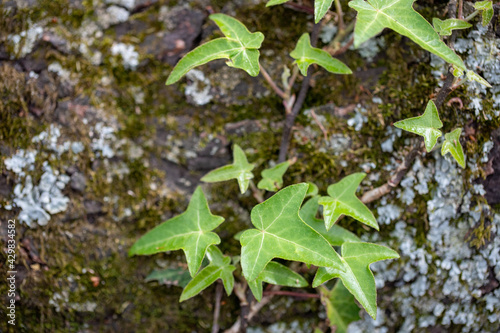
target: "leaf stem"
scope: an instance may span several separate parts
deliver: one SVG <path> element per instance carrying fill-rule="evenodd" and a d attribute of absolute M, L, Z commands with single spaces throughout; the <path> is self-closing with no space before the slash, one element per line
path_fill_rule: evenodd
<path fill-rule="evenodd" d="M 338 17 L 338 26 L 339 32 L 342 32 L 344 29 L 343 13 L 341 5 L 340 0 L 335 0 L 335 4 Z"/>
<path fill-rule="evenodd" d="M 476 17 L 481 11 L 479 10 L 474 11 L 472 14 L 471 14 L 467 16 L 464 20 L 467 22 L 471 21 L 474 17 Z"/>
<path fill-rule="evenodd" d="M 259 65 L 262 75 L 264 78 L 269 84 L 275 93 L 284 100 L 287 99 L 287 95 L 282 91 L 272 79 L 268 73 L 259 61 Z"/>
<path fill-rule="evenodd" d="M 211 333 L 215 333 L 219 332 L 219 324 L 218 322 L 220 314 L 220 309 L 222 294 L 223 287 L 221 281 L 217 281 L 215 296 L 215 304 L 213 322 Z"/>

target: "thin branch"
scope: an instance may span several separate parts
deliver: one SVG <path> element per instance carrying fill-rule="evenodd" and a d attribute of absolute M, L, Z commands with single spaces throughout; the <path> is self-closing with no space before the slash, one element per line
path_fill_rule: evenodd
<path fill-rule="evenodd" d="M 325 141 L 329 140 L 328 139 L 327 131 L 326 130 L 322 124 L 319 120 L 315 112 L 314 113 L 314 109 L 310 109 L 311 115 L 316 123 L 318 125 L 324 136 Z"/>
<path fill-rule="evenodd" d="M 344 29 L 344 25 L 342 8 L 341 5 L 340 0 L 335 0 L 335 4 L 338 17 L 338 29 L 339 31 L 343 31 Z"/>
<path fill-rule="evenodd" d="M 416 157 L 420 155 L 423 147 L 423 141 L 419 140 L 405 158 L 404 160 L 398 167 L 391 177 L 386 183 L 381 186 L 371 190 L 363 194 L 361 201 L 366 204 L 374 201 L 391 192 L 393 188 L 397 187 L 407 172 L 411 167 Z"/>
<path fill-rule="evenodd" d="M 283 131 L 279 154 L 278 163 L 284 162 L 286 160 L 289 144 L 291 137 L 291 131 L 295 121 L 295 119 L 301 110 L 308 92 L 309 88 L 310 81 L 312 69 L 309 67 L 307 75 L 303 80 L 297 99 L 292 109 L 292 112 L 286 115 Z M 311 45 L 315 47 L 317 42 L 320 26 L 320 24 L 315 24 L 313 29 L 311 41 Z"/>
<path fill-rule="evenodd" d="M 259 63 L 260 70 L 262 74 L 262 75 L 269 84 L 275 93 L 284 100 L 287 99 L 287 95 L 282 91 L 272 79 L 268 73 L 262 65 L 262 64 Z"/>
<path fill-rule="evenodd" d="M 213 318 L 212 333 L 218 333 L 219 331 L 219 322 L 218 324 L 220 313 L 220 309 L 222 294 L 223 289 L 222 282 L 221 284 L 219 280 L 216 286 L 215 299 L 214 317 Z"/>

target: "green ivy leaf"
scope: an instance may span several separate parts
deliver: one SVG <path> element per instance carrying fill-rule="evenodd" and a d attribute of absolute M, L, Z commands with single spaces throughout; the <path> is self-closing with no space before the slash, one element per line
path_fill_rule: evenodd
<path fill-rule="evenodd" d="M 445 134 L 445 140 L 442 146 L 441 153 L 444 157 L 449 151 L 453 157 L 458 163 L 462 168 L 465 168 L 465 157 L 459 140 L 462 129 L 458 128 L 453 131 L 449 133 Z"/>
<path fill-rule="evenodd" d="M 245 193 L 248 188 L 250 179 L 253 179 L 253 173 L 250 171 L 254 169 L 254 164 L 248 162 L 245 154 L 241 148 L 236 144 L 235 144 L 233 148 L 233 164 L 227 165 L 213 170 L 200 179 L 201 181 L 208 182 L 217 182 L 229 180 L 233 179 L 237 179 L 241 194 Z"/>
<path fill-rule="evenodd" d="M 169 76 L 166 83 L 168 85 L 175 83 L 190 70 L 196 67 L 207 63 L 216 59 L 228 59 L 227 65 L 233 67 L 242 69 L 252 76 L 257 76 L 259 73 L 259 49 L 264 39 L 264 35 L 259 32 L 251 33 L 242 23 L 235 19 L 224 14 L 213 14 L 210 17 L 219 27 L 227 38 L 220 38 L 204 43 L 185 55 L 177 64 Z"/>
<path fill-rule="evenodd" d="M 177 286 L 184 287 L 188 284 L 191 279 L 191 277 L 187 269 L 179 268 L 170 268 L 163 270 L 155 270 L 146 277 L 145 280 L 147 282 L 153 281 L 157 281 L 161 284 Z"/>
<path fill-rule="evenodd" d="M 339 333 L 346 333 L 350 323 L 361 319 L 360 318 L 359 313 L 360 309 L 355 302 L 353 295 L 346 289 L 341 280 L 338 280 L 331 291 L 324 287 L 320 287 L 321 299 L 327 310 L 327 316 L 330 323 L 330 327 L 332 328 L 332 332 Z M 333 325 L 337 328 L 334 330 Z"/>
<path fill-rule="evenodd" d="M 266 7 L 268 7 L 276 5 L 282 4 L 289 1 L 290 0 L 269 0 L 267 4 L 266 3 Z"/>
<path fill-rule="evenodd" d="M 215 246 L 211 246 L 207 252 L 210 262 L 210 264 L 204 268 L 197 274 L 193 278 L 185 287 L 180 297 L 180 302 L 186 300 L 195 296 L 212 284 L 218 279 L 222 280 L 226 292 L 229 296 L 233 290 L 234 280 L 233 272 L 236 268 L 231 264 L 231 258 L 223 255 L 221 251 Z"/>
<path fill-rule="evenodd" d="M 424 114 L 420 116 L 407 119 L 394 123 L 394 127 L 400 128 L 406 131 L 414 133 L 424 137 L 425 145 L 427 152 L 430 152 L 436 144 L 437 140 L 442 134 L 438 128 L 441 128 L 443 125 L 441 121 L 436 107 L 433 101 L 431 99 L 427 105 Z"/>
<path fill-rule="evenodd" d="M 290 164 L 287 160 L 284 162 L 279 164 L 271 168 L 266 169 L 262 171 L 261 176 L 264 178 L 258 183 L 257 188 L 269 191 L 274 192 L 278 190 L 282 187 L 283 183 L 283 179 L 282 178 L 288 168 Z"/>
<path fill-rule="evenodd" d="M 341 251 L 342 255 L 341 259 L 344 266 L 344 271 L 337 270 L 336 268 L 330 268 L 320 267 L 317 272 L 313 282 L 313 287 L 316 287 L 333 278 L 340 278 L 345 286 L 365 309 L 372 318 L 376 319 L 376 289 L 374 277 L 369 267 L 370 264 L 381 260 L 399 258 L 399 255 L 394 251 L 384 246 L 368 243 L 355 243 L 347 242 L 342 245 Z"/>
<path fill-rule="evenodd" d="M 318 23 L 326 14 L 330 8 L 332 4 L 333 0 L 315 0 L 314 7 L 315 19 L 315 23 Z"/>
<path fill-rule="evenodd" d="M 298 66 L 303 76 L 307 76 L 307 70 L 311 64 L 317 64 L 324 68 L 331 73 L 342 74 L 351 74 L 352 72 L 347 66 L 337 59 L 334 58 L 327 52 L 318 48 L 313 48 L 310 43 L 310 38 L 308 33 L 304 33 L 300 38 L 294 50 L 289 55 L 296 60 L 295 62 Z"/>
<path fill-rule="evenodd" d="M 481 1 L 474 3 L 474 7 L 476 10 L 480 10 L 482 15 L 482 25 L 484 26 L 488 25 L 492 18 L 494 14 L 493 5 L 492 1 L 486 0 L 488 1 Z"/>
<path fill-rule="evenodd" d="M 426 50 L 442 58 L 446 61 L 457 66 L 458 68 L 465 69 L 465 66 L 461 58 L 444 43 L 430 24 L 418 13 L 412 7 L 414 0 L 394 0 L 390 1 L 370 0 L 366 1 L 362 0 L 354 0 L 349 2 L 349 6 L 358 12 L 355 28 L 354 46 L 357 47 L 372 37 L 378 34 L 385 28 L 389 28 L 409 38 Z"/>
<path fill-rule="evenodd" d="M 305 196 L 308 186 L 304 183 L 286 187 L 264 202 L 254 207 L 251 212 L 252 223 L 257 229 L 246 230 L 239 239 L 242 245 L 241 258 L 241 264 L 244 275 L 248 282 L 255 280 L 264 269 L 269 261 L 274 258 L 299 261 L 317 266 L 334 267 L 342 270 L 339 256 L 325 239 L 301 219 L 298 214 L 300 206 Z"/>
<path fill-rule="evenodd" d="M 311 182 L 307 182 L 308 186 L 309 185 L 306 195 L 306 197 L 309 196 L 313 197 L 317 195 L 319 190 L 318 189 L 317 185 Z"/>
<path fill-rule="evenodd" d="M 468 70 L 466 76 L 469 81 L 475 81 L 486 86 L 487 87 L 491 88 L 492 86 L 483 78 L 476 73 L 470 70 Z"/>
<path fill-rule="evenodd" d="M 308 283 L 302 276 L 285 266 L 276 262 L 270 261 L 266 266 L 264 270 L 259 274 L 258 278 L 253 281 L 248 282 L 250 288 L 255 298 L 260 302 L 262 298 L 262 283 L 264 282 L 276 285 L 292 287 L 298 288 L 305 287 L 309 285 Z"/>
<path fill-rule="evenodd" d="M 355 235 L 349 231 L 337 225 L 333 225 L 327 232 L 324 221 L 316 218 L 316 214 L 318 210 L 319 206 L 319 197 L 315 196 L 310 199 L 304 204 L 300 210 L 299 215 L 304 221 L 306 223 L 314 229 L 320 234 L 333 246 L 341 246 L 345 242 L 360 242 L 360 239 Z"/>
<path fill-rule="evenodd" d="M 474 3 L 473 7 L 477 10 L 485 10 L 492 9 L 492 1 L 488 0 L 484 1 L 479 1 Z"/>
<path fill-rule="evenodd" d="M 432 21 L 435 31 L 442 36 L 447 36 L 451 35 L 453 30 L 466 29 L 471 27 L 473 26 L 469 23 L 463 20 L 457 19 L 450 19 L 444 20 L 444 21 L 434 17 Z"/>
<path fill-rule="evenodd" d="M 343 178 L 343 179 L 337 183 L 330 185 L 327 190 L 329 196 L 324 196 L 319 199 L 319 204 L 323 206 L 323 214 L 327 231 L 334 225 L 341 215 L 347 215 L 367 225 L 379 230 L 377 222 L 373 214 L 355 195 L 356 190 L 363 179 L 365 178 L 366 174 L 362 173 L 355 173 Z"/>
<path fill-rule="evenodd" d="M 207 249 L 211 244 L 220 244 L 220 238 L 216 233 L 210 232 L 224 221 L 223 217 L 212 215 L 209 209 L 208 204 L 201 187 L 197 187 L 185 212 L 163 223 L 151 230 L 140 238 L 132 247 L 129 251 L 129 256 L 136 255 L 148 255 L 162 252 L 182 249 L 186 255 L 189 271 L 192 277 L 197 272 L 205 255 Z"/>

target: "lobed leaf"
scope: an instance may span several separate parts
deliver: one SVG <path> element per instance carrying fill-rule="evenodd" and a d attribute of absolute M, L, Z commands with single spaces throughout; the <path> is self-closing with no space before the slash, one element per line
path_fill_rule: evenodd
<path fill-rule="evenodd" d="M 388 1 L 374 0 L 352 0 L 348 5 L 358 12 L 355 28 L 354 46 L 357 47 L 372 37 L 378 34 L 385 28 L 389 28 L 404 36 L 409 38 L 426 50 L 438 56 L 461 69 L 465 70 L 465 66 L 461 58 L 444 43 L 436 32 L 428 22 L 418 13 L 412 7 L 414 0 L 392 0 Z"/>
<path fill-rule="evenodd" d="M 343 271 L 333 268 L 320 267 L 317 272 L 313 282 L 313 287 L 316 287 L 334 278 L 340 278 L 344 285 L 365 309 L 372 318 L 376 319 L 376 287 L 374 277 L 369 267 L 370 264 L 381 260 L 399 258 L 399 255 L 394 251 L 384 246 L 368 243 L 360 243 L 347 242 L 342 245 L 341 249 L 343 266 Z"/>
<path fill-rule="evenodd" d="M 343 178 L 343 179 L 337 183 L 330 185 L 327 190 L 329 196 L 324 196 L 319 199 L 319 204 L 323 206 L 323 214 L 325 222 L 326 230 L 328 230 L 334 225 L 341 215 L 347 215 L 369 226 L 379 230 L 378 224 L 373 214 L 355 195 L 356 190 L 361 182 L 367 175 L 363 173 L 355 173 Z"/>
<path fill-rule="evenodd" d="M 273 261 L 270 261 L 265 268 L 260 274 L 257 279 L 248 283 L 251 290 L 255 298 L 260 302 L 262 298 L 262 283 L 264 282 L 276 285 L 292 287 L 298 288 L 302 287 L 306 287 L 310 284 L 300 275 L 289 268 L 283 265 Z"/>
<path fill-rule="evenodd" d="M 204 268 L 197 274 L 193 278 L 185 287 L 180 297 L 180 302 L 186 300 L 195 296 L 219 279 L 222 280 L 226 293 L 230 295 L 233 289 L 234 283 L 234 279 L 233 272 L 236 268 L 231 264 L 231 258 L 222 255 L 222 252 L 215 246 L 210 246 L 208 253 L 209 260 L 211 261 L 209 265 Z"/>
<path fill-rule="evenodd" d="M 269 261 L 276 258 L 299 261 L 318 266 L 333 267 L 342 270 L 339 256 L 325 239 L 299 217 L 299 209 L 307 191 L 308 184 L 301 183 L 284 188 L 267 200 L 253 208 L 251 212 L 251 220 L 256 229 L 246 230 L 239 239 L 242 245 L 241 258 L 242 273 L 249 282 L 255 280 L 265 268 Z"/>
<path fill-rule="evenodd" d="M 257 188 L 266 190 L 274 192 L 278 190 L 282 187 L 283 183 L 283 176 L 288 168 L 290 164 L 287 160 L 284 162 L 279 164 L 271 168 L 266 169 L 262 171 L 261 176 L 264 178 L 258 183 Z"/>
<path fill-rule="evenodd" d="M 333 333 L 346 333 L 350 323 L 360 319 L 358 306 L 355 302 L 353 295 L 349 291 L 343 284 L 341 280 L 338 280 L 331 291 L 324 287 L 320 288 L 320 293 L 322 302 L 325 306 L 327 311 L 327 316 Z"/>
<path fill-rule="evenodd" d="M 324 221 L 316 218 L 316 214 L 318 210 L 319 206 L 319 196 L 314 196 L 305 203 L 300 210 L 299 215 L 304 221 L 306 223 L 314 229 L 320 234 L 333 246 L 341 246 L 345 242 L 360 242 L 360 239 L 356 235 L 349 231 L 337 225 L 333 225 L 327 232 Z"/>
<path fill-rule="evenodd" d="M 148 255 L 162 252 L 182 249 L 185 253 L 190 273 L 193 277 L 200 267 L 208 247 L 213 244 L 219 244 L 220 240 L 219 236 L 211 231 L 221 224 L 224 220 L 223 217 L 212 215 L 209 209 L 207 201 L 203 193 L 202 189 L 198 186 L 194 193 L 188 206 L 185 212 L 159 225 L 142 236 L 132 247 L 129 251 L 129 256 L 136 255 Z"/>
<path fill-rule="evenodd" d="M 307 70 L 311 64 L 317 64 L 332 73 L 341 74 L 351 74 L 352 72 L 347 66 L 337 59 L 334 58 L 327 52 L 318 48 L 313 48 L 310 43 L 310 38 L 308 33 L 304 33 L 300 38 L 294 50 L 289 55 L 296 60 L 295 62 L 298 66 L 303 76 L 307 76 Z"/>
<path fill-rule="evenodd" d="M 166 82 L 166 86 L 176 82 L 192 69 L 196 67 L 217 59 L 230 59 L 232 55 L 240 51 L 241 49 L 241 45 L 235 41 L 230 40 L 226 38 L 219 38 L 203 44 L 188 53 L 179 61 L 170 74 Z"/>
<path fill-rule="evenodd" d="M 306 195 L 306 197 L 309 196 L 313 197 L 317 195 L 318 193 L 318 189 L 317 185 L 311 182 L 307 182 L 308 186 L 309 185 Z"/>
<path fill-rule="evenodd" d="M 444 157 L 449 151 L 453 157 L 458 163 L 462 168 L 465 168 L 465 157 L 459 140 L 462 129 L 458 128 L 453 131 L 449 133 L 445 134 L 445 140 L 442 146 L 441 153 Z"/>
<path fill-rule="evenodd" d="M 444 36 L 449 36 L 451 35 L 453 30 L 466 29 L 471 27 L 473 26 L 469 23 L 463 20 L 457 19 L 448 19 L 443 21 L 437 18 L 433 18 L 432 22 L 434 27 L 434 28 L 439 35 Z"/>
<path fill-rule="evenodd" d="M 181 268 L 168 268 L 170 269 L 159 270 L 155 270 L 146 277 L 145 280 L 147 282 L 153 281 L 157 281 L 161 284 L 177 286 L 184 287 L 188 284 L 191 279 L 191 277 L 188 270 Z"/>
<path fill-rule="evenodd" d="M 254 164 L 248 162 L 245 154 L 241 148 L 236 144 L 235 144 L 233 148 L 233 164 L 227 165 L 216 169 L 210 172 L 200 179 L 201 181 L 208 182 L 217 182 L 235 179 L 238 181 L 239 186 L 241 194 L 245 193 L 248 188 L 250 179 L 253 179 L 253 173 L 250 171 L 254 169 Z"/>
<path fill-rule="evenodd" d="M 441 121 L 436 107 L 433 101 L 431 99 L 427 105 L 424 114 L 420 116 L 407 119 L 394 123 L 395 127 L 423 136 L 427 152 L 430 152 L 436 144 L 437 140 L 442 134 L 438 128 L 441 128 L 443 125 Z"/>
<path fill-rule="evenodd" d="M 281 4 L 288 2 L 290 0 L 269 0 L 266 5 L 266 7 L 268 7 Z"/>
<path fill-rule="evenodd" d="M 315 0 L 314 7 L 315 23 L 318 23 L 326 14 L 330 8 L 332 4 L 333 0 Z"/>
<path fill-rule="evenodd" d="M 491 88 L 492 86 L 483 78 L 476 73 L 470 70 L 468 70 L 466 76 L 469 81 L 475 81 L 486 86 L 487 87 Z"/>
<path fill-rule="evenodd" d="M 492 1 L 487 0 L 485 1 L 481 1 L 474 3 L 474 8 L 481 11 L 482 19 L 482 25 L 484 26 L 488 25 L 492 18 L 494 14 L 493 5 Z"/>
<path fill-rule="evenodd" d="M 226 63 L 228 66 L 242 69 L 252 76 L 257 76 L 259 73 L 259 49 L 264 39 L 264 35 L 259 32 L 252 33 L 239 21 L 225 14 L 214 14 L 209 16 L 220 28 L 226 38 L 220 38 L 204 43 L 185 55 L 177 64 L 169 76 L 166 83 L 168 85 L 175 83 L 190 70 L 196 67 L 217 59 L 229 59 Z"/>

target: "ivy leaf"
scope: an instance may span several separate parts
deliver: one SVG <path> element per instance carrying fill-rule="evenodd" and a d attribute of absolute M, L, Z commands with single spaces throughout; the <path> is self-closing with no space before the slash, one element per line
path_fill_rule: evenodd
<path fill-rule="evenodd" d="M 442 134 L 438 128 L 441 128 L 443 125 L 441 121 L 436 107 L 433 101 L 431 99 L 427 105 L 424 114 L 420 116 L 407 119 L 394 123 L 394 127 L 400 128 L 406 131 L 414 133 L 424 137 L 425 144 L 427 152 L 430 152 L 436 144 L 437 140 Z"/>
<path fill-rule="evenodd" d="M 288 161 L 279 164 L 271 168 L 263 170 L 261 174 L 263 178 L 258 184 L 257 187 L 261 189 L 274 192 L 278 190 L 282 187 L 283 183 L 283 179 L 282 178 L 288 168 L 290 164 Z"/>
<path fill-rule="evenodd" d="M 462 168 L 465 168 L 465 157 L 459 140 L 462 129 L 458 128 L 453 131 L 449 133 L 445 134 L 445 140 L 442 146 L 441 153 L 444 157 L 449 151 L 453 157 L 458 163 Z"/>
<path fill-rule="evenodd" d="M 207 249 L 211 244 L 220 244 L 220 238 L 216 233 L 210 232 L 224 221 L 223 217 L 212 215 L 209 209 L 207 201 L 203 193 L 202 189 L 198 186 L 193 195 L 186 211 L 183 213 L 163 223 L 151 230 L 140 238 L 132 247 L 129 251 L 129 256 L 136 255 L 148 255 L 162 252 L 182 249 L 186 256 L 189 271 L 192 277 L 197 272 L 205 255 Z"/>
<path fill-rule="evenodd" d="M 315 18 L 315 23 L 318 23 L 326 14 L 330 8 L 332 4 L 333 0 L 315 0 L 314 6 Z"/>
<path fill-rule="evenodd" d="M 242 23 L 235 19 L 224 14 L 213 14 L 210 17 L 219 27 L 227 38 L 220 38 L 204 43 L 185 55 L 177 64 L 169 76 L 166 83 L 168 85 L 175 83 L 190 70 L 196 67 L 207 63 L 216 59 L 228 59 L 227 65 L 233 67 L 242 69 L 252 76 L 257 76 L 259 73 L 259 49 L 264 39 L 264 35 L 259 32 L 251 33 Z"/>
<path fill-rule="evenodd" d="M 311 64 L 317 64 L 332 73 L 341 74 L 351 74 L 352 72 L 347 66 L 337 59 L 334 58 L 327 52 L 318 48 L 314 48 L 311 46 L 309 34 L 304 33 L 300 38 L 294 50 L 289 55 L 296 60 L 295 62 L 298 66 L 303 76 L 307 76 L 307 70 Z"/>
<path fill-rule="evenodd" d="M 486 86 L 487 87 L 491 88 L 492 86 L 483 78 L 476 73 L 470 70 L 468 70 L 466 76 L 469 81 L 475 81 Z"/>
<path fill-rule="evenodd" d="M 494 14 L 494 12 L 492 2 L 493 1 L 481 1 L 474 3 L 474 7 L 476 10 L 480 10 L 482 15 L 482 25 L 484 26 L 488 25 L 492 18 Z"/>
<path fill-rule="evenodd" d="M 311 182 L 307 182 L 308 186 L 309 185 L 306 195 L 306 197 L 309 196 L 313 197 L 317 195 L 318 193 L 318 189 L 317 185 Z"/>
<path fill-rule="evenodd" d="M 146 277 L 145 280 L 147 282 L 154 281 L 158 281 L 160 284 L 177 286 L 184 287 L 188 284 L 191 279 L 189 272 L 185 269 L 181 268 L 170 268 L 163 270 L 155 270 Z"/>
<path fill-rule="evenodd" d="M 204 268 L 197 274 L 193 278 L 185 287 L 180 297 L 180 302 L 186 300 L 195 296 L 212 284 L 218 279 L 222 280 L 226 292 L 229 296 L 233 290 L 234 280 L 233 272 L 236 268 L 231 264 L 231 257 L 223 256 L 220 250 L 215 246 L 211 246 L 207 252 L 210 261 L 210 264 Z"/>
<path fill-rule="evenodd" d="M 254 177 L 251 171 L 254 167 L 254 164 L 248 162 L 245 154 L 241 148 L 236 143 L 233 148 L 233 164 L 227 165 L 213 170 L 200 179 L 201 181 L 208 182 L 217 182 L 224 181 L 232 179 L 237 179 L 239 186 L 240 191 L 242 194 L 245 193 L 248 188 L 250 179 Z"/>
<path fill-rule="evenodd" d="M 374 277 L 369 267 L 370 264 L 381 260 L 399 258 L 399 255 L 394 251 L 384 246 L 368 243 L 355 243 L 347 242 L 342 245 L 341 250 L 342 255 L 341 259 L 344 266 L 344 272 L 334 268 L 319 267 L 313 282 L 313 287 L 316 287 L 333 278 L 340 278 L 345 286 L 365 309 L 372 318 L 376 319 L 376 289 Z"/>
<path fill-rule="evenodd" d="M 307 201 L 300 210 L 299 215 L 304 221 L 306 223 L 314 229 L 320 234 L 333 246 L 341 246 L 345 242 L 360 242 L 360 239 L 356 235 L 345 229 L 337 225 L 333 225 L 327 232 L 324 221 L 316 218 L 316 214 L 318 210 L 319 206 L 319 197 L 315 196 Z"/>
<path fill-rule="evenodd" d="M 244 275 L 248 282 L 255 280 L 264 269 L 269 261 L 274 258 L 299 261 L 317 266 L 334 267 L 341 269 L 341 263 L 338 255 L 324 238 L 302 220 L 298 214 L 300 206 L 305 196 L 308 186 L 305 182 L 284 188 L 267 200 L 253 208 L 251 212 L 252 223 L 257 229 L 246 230 L 239 239 L 242 245 L 241 258 L 241 264 Z"/>
<path fill-rule="evenodd" d="M 305 287 L 309 285 L 308 283 L 302 276 L 285 266 L 276 262 L 270 261 L 265 268 L 260 274 L 257 279 L 248 283 L 251 290 L 256 299 L 260 302 L 262 298 L 262 283 L 264 282 L 276 285 L 292 287 L 298 288 Z"/>
<path fill-rule="evenodd" d="M 266 3 L 266 7 L 268 7 L 276 5 L 282 4 L 289 1 L 290 0 L 269 0 L 267 4 Z"/>
<path fill-rule="evenodd" d="M 346 333 L 350 323 L 355 321 L 360 320 L 359 312 L 360 310 L 355 301 L 353 296 L 343 284 L 341 280 L 338 280 L 332 290 L 322 287 L 320 289 L 321 300 L 327 310 L 327 314 L 332 332 L 339 333 Z M 337 328 L 334 330 L 333 325 Z"/>
<path fill-rule="evenodd" d="M 447 36 L 451 35 L 453 30 L 466 29 L 471 27 L 473 26 L 469 23 L 463 20 L 457 19 L 450 19 L 444 20 L 444 21 L 434 17 L 432 21 L 435 31 L 442 36 Z"/>
<path fill-rule="evenodd" d="M 372 37 L 378 34 L 385 28 L 389 28 L 409 38 L 426 50 L 440 57 L 446 61 L 457 66 L 457 67 L 465 70 L 465 66 L 461 58 L 444 43 L 430 24 L 418 13 L 412 7 L 414 0 L 394 0 L 390 1 L 370 0 L 366 1 L 362 0 L 354 0 L 349 2 L 349 6 L 358 12 L 355 28 L 354 45 L 357 47 Z"/>
<path fill-rule="evenodd" d="M 347 215 L 369 226 L 379 230 L 377 222 L 373 214 L 355 195 L 356 190 L 361 182 L 367 175 L 363 173 L 355 173 L 343 178 L 343 179 L 337 183 L 330 185 L 327 189 L 329 196 L 324 196 L 319 199 L 319 204 L 323 206 L 323 214 L 325 222 L 326 230 L 328 230 L 334 225 L 341 215 Z"/>

